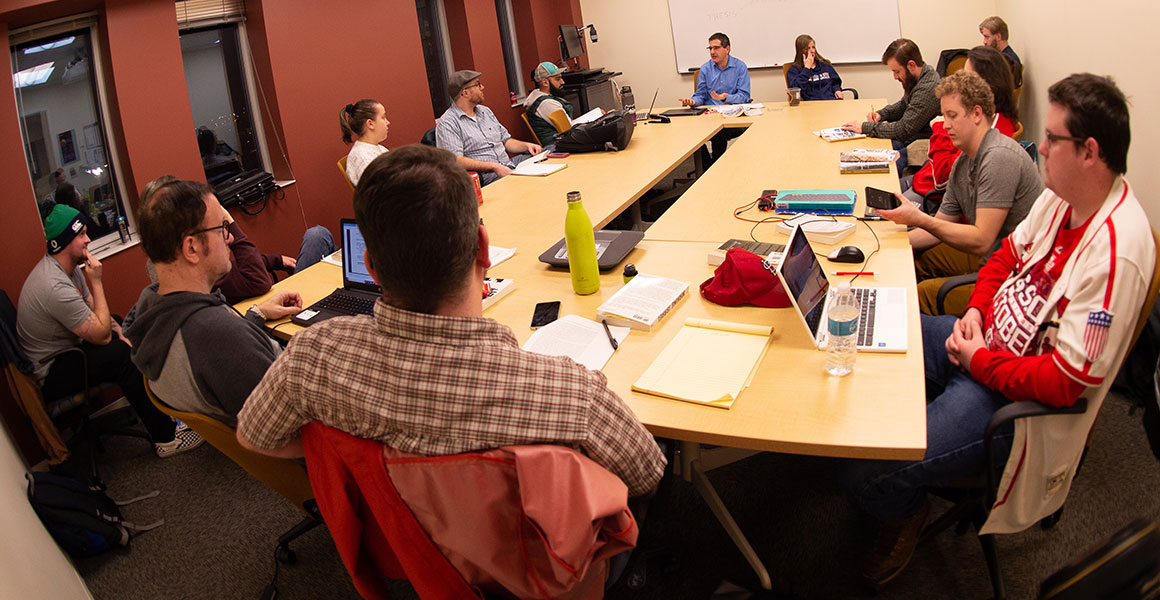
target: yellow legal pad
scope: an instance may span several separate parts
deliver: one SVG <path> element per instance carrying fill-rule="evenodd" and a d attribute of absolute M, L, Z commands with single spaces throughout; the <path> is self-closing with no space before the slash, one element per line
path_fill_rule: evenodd
<path fill-rule="evenodd" d="M 675 337 L 632 386 L 634 391 L 728 409 L 748 384 L 766 351 L 772 327 L 703 319 L 689 318 Z"/>

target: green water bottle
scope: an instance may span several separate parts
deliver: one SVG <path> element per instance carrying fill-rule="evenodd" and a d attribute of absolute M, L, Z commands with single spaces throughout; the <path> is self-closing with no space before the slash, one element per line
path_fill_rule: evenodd
<path fill-rule="evenodd" d="M 599 274 L 593 230 L 590 219 L 582 205 L 580 192 L 572 191 L 567 194 L 568 205 L 565 222 L 565 238 L 570 272 L 574 291 L 578 294 L 585 295 L 595 293 L 599 288 Z"/>

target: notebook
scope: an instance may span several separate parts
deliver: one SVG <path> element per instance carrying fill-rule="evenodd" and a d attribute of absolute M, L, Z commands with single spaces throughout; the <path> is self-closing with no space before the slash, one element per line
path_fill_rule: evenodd
<path fill-rule="evenodd" d="M 795 311 L 818 349 L 826 349 L 828 334 L 826 325 L 828 304 L 835 292 L 831 287 L 819 261 L 803 230 L 799 226 L 791 232 L 784 257 L 775 272 L 787 291 Z M 853 288 L 862 311 L 858 332 L 858 351 L 903 353 L 907 351 L 908 337 L 906 289 L 890 287 L 869 288 Z"/>
<path fill-rule="evenodd" d="M 689 318 L 676 336 L 631 387 L 635 391 L 721 408 L 730 408 L 738 396 L 749 384 L 757 367 L 765 353 L 772 331 L 771 327 L 702 319 Z"/>
<path fill-rule="evenodd" d="M 360 314 L 372 314 L 374 302 L 381 294 L 381 287 L 374 281 L 363 262 L 365 243 L 356 223 L 353 219 L 341 219 L 343 287 L 339 289 L 292 317 L 291 322 L 304 327 L 338 316 L 348 316 Z"/>

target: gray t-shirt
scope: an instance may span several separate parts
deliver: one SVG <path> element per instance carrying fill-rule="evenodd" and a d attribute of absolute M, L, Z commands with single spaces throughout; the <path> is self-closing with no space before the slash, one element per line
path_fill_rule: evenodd
<path fill-rule="evenodd" d="M 954 163 L 939 211 L 949 216 L 962 216 L 968 224 L 975 224 L 978 207 L 1008 209 L 1008 214 L 988 254 L 998 248 L 1003 238 L 1007 237 L 1026 216 L 1044 187 L 1035 165 L 1021 145 L 996 129 L 989 129 L 985 135 L 973 161 L 964 151 Z"/>
<path fill-rule="evenodd" d="M 25 281 L 20 294 L 18 309 L 17 331 L 20 344 L 35 365 L 35 375 L 42 385 L 52 362 L 41 364 L 41 359 L 57 351 L 78 346 L 83 340 L 72 331 L 88 320 L 91 310 L 86 301 L 90 294 L 80 267 L 75 268 L 70 276 L 53 256 L 46 254 L 35 266 Z"/>

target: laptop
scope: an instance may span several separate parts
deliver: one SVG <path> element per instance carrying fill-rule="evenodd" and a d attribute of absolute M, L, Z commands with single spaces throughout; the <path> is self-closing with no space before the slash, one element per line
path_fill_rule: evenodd
<path fill-rule="evenodd" d="M 638 122 L 646 120 L 653 117 L 652 111 L 655 106 L 655 103 L 659 93 L 659 87 L 654 92 L 654 96 L 651 104 L 648 110 L 644 112 L 638 111 L 636 112 L 635 117 Z"/>
<path fill-rule="evenodd" d="M 707 108 L 693 107 L 688 107 L 684 108 L 676 108 L 667 110 L 659 114 L 667 117 L 680 116 L 693 116 L 700 115 L 707 111 Z"/>
<path fill-rule="evenodd" d="M 334 317 L 364 314 L 372 315 L 374 302 L 381 296 L 381 289 L 368 272 L 363 261 L 364 257 L 365 243 L 354 219 L 341 219 L 343 287 L 334 291 L 329 295 L 291 318 L 293 323 L 306 327 Z"/>
<path fill-rule="evenodd" d="M 627 255 L 644 237 L 644 232 L 619 230 L 595 230 L 594 235 L 599 270 L 606 271 L 616 267 Z M 552 266 L 568 268 L 568 258 L 565 238 L 561 240 L 539 256 L 538 260 Z"/>
<path fill-rule="evenodd" d="M 825 350 L 828 341 L 827 320 L 827 306 L 837 290 L 832 290 L 825 273 L 804 232 L 800 227 L 795 227 L 790 234 L 783 259 L 776 269 L 776 274 L 786 290 L 796 312 L 818 349 Z M 906 353 L 908 340 L 907 300 L 905 288 L 890 287 L 864 288 L 852 288 L 862 310 L 857 346 L 858 351 Z"/>

